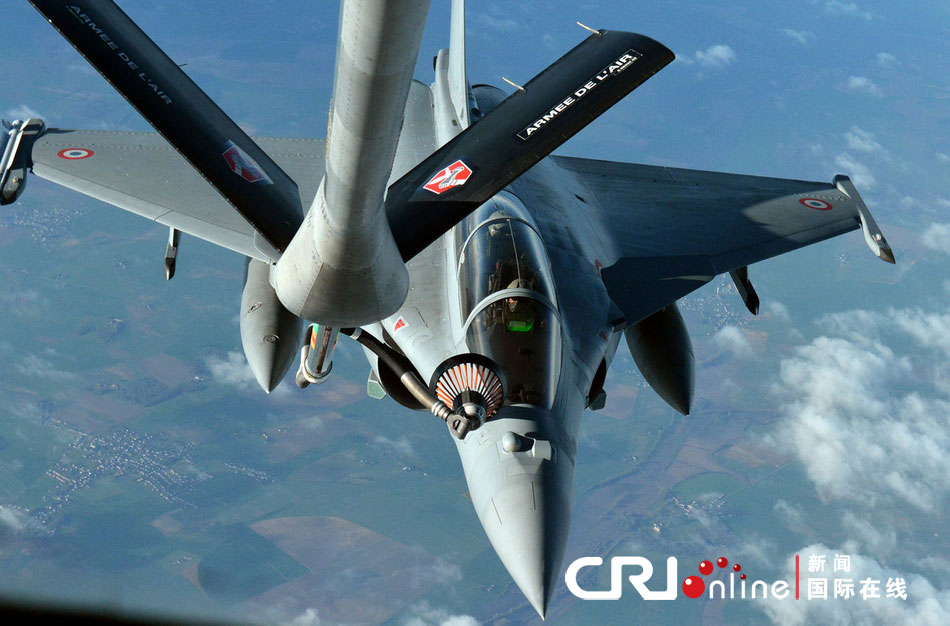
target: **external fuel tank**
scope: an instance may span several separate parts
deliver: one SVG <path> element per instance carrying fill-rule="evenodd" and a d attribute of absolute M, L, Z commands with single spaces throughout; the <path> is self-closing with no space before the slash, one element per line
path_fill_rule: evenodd
<path fill-rule="evenodd" d="M 302 336 L 302 320 L 288 310 L 282 305 L 269 281 L 270 264 L 248 258 L 245 274 L 245 281 L 241 302 L 240 329 L 243 348 L 248 362 L 257 381 L 268 394 L 280 383 L 294 359 Z"/>
<path fill-rule="evenodd" d="M 675 302 L 626 329 L 625 336 L 630 351 L 641 373 L 653 389 L 672 407 L 685 415 L 689 415 L 695 383 L 694 358 L 690 338 L 683 319 Z"/>

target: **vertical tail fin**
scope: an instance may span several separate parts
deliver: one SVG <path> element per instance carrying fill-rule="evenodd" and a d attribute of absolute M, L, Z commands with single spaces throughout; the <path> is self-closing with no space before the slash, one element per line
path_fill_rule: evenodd
<path fill-rule="evenodd" d="M 449 93 L 456 118 L 463 130 L 470 125 L 471 95 L 466 70 L 465 31 L 465 0 L 453 0 L 451 12 L 450 41 L 450 48 L 448 74 Z"/>

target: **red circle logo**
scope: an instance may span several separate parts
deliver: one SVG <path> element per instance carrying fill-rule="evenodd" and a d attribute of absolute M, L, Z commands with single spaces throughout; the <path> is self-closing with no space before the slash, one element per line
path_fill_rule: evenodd
<path fill-rule="evenodd" d="M 83 148 L 68 148 L 58 152 L 58 157 L 69 160 L 76 160 L 88 158 L 93 156 L 94 152 L 91 150 Z"/>
<path fill-rule="evenodd" d="M 827 211 L 832 209 L 832 205 L 826 201 L 816 198 L 803 198 L 798 201 L 804 206 L 817 210 Z"/>
<path fill-rule="evenodd" d="M 682 588 L 683 592 L 687 597 L 695 599 L 701 596 L 705 590 L 705 583 L 699 576 L 690 576 L 682 581 Z"/>

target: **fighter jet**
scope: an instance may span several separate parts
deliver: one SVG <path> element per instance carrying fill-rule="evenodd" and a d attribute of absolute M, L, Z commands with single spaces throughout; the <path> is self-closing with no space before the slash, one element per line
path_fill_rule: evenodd
<path fill-rule="evenodd" d="M 447 424 L 446 440 L 457 447 L 477 516 L 500 559 L 533 607 L 543 618 L 559 574 L 570 522 L 578 433 L 584 410 L 604 407 L 604 378 L 623 337 L 648 384 L 675 410 L 688 415 L 694 390 L 694 353 L 676 301 L 722 274 L 730 273 L 748 310 L 756 314 L 759 302 L 746 268 L 756 262 L 860 228 L 873 254 L 893 264 L 894 255 L 849 177 L 836 175 L 831 183 L 758 177 L 551 155 L 556 148 L 675 59 L 669 48 L 646 36 L 610 29 L 598 29 L 510 95 L 494 86 L 468 82 L 463 0 L 453 0 L 449 46 L 435 55 L 434 76 L 422 82 L 412 79 L 430 0 L 343 0 L 327 139 L 250 138 L 112 1 L 31 0 L 33 6 L 156 128 L 158 134 L 56 129 L 34 118 L 5 126 L 0 173 L 2 203 L 14 202 L 23 191 L 28 172 L 168 226 L 165 274 L 173 278 L 181 232 L 199 237 L 244 256 L 245 274 L 240 316 L 241 339 L 248 362 L 264 391 L 275 389 L 300 353 L 296 381 L 301 387 L 322 382 L 331 374 L 333 351 L 342 335 L 360 343 L 369 361 L 368 391 L 414 409 L 429 410 Z"/>

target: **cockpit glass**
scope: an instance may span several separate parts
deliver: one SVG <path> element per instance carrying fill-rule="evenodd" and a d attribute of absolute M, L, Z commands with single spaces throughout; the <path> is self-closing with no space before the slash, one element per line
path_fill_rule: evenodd
<path fill-rule="evenodd" d="M 560 370 L 561 347 L 558 318 L 548 306 L 532 298 L 515 296 L 494 301 L 485 306 L 473 319 L 466 336 L 468 348 L 472 351 L 487 356 L 496 362 L 501 369 L 505 380 L 505 404 L 529 404 L 551 409 L 553 404 Z"/>
<path fill-rule="evenodd" d="M 459 279 L 462 319 L 467 319 L 474 307 L 493 293 L 506 289 L 523 289 L 539 293 L 552 303 L 556 302 L 548 263 L 540 238 L 534 230 L 524 222 L 507 218 L 500 218 L 482 224 L 468 240 L 459 259 Z"/>

